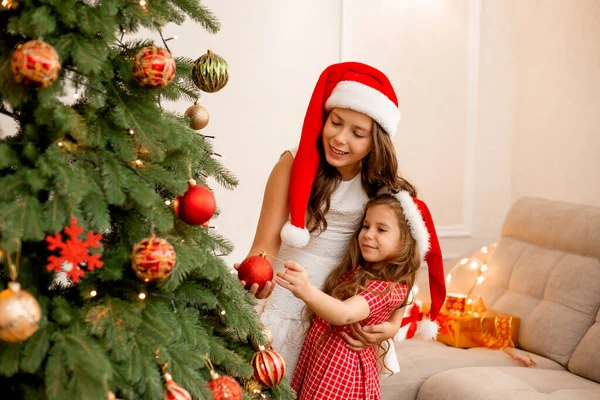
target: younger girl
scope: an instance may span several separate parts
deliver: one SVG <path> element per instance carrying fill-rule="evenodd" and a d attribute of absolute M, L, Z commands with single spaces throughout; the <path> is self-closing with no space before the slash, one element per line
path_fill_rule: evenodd
<path fill-rule="evenodd" d="M 344 260 L 328 277 L 322 291 L 311 283 L 305 269 L 290 260 L 285 265 L 286 271 L 277 273 L 276 282 L 305 303 L 314 315 L 310 329 L 306 336 L 292 380 L 292 387 L 298 392 L 298 399 L 381 399 L 375 348 L 371 347 L 358 351 L 349 350 L 341 335 L 344 331 L 348 334 L 348 325 L 357 322 L 366 325 L 379 324 L 389 319 L 393 311 L 406 303 L 408 294 L 414 283 L 416 273 L 429 247 L 429 235 L 420 210 L 427 211 L 425 205 L 419 199 L 413 199 L 408 192 L 403 191 L 395 195 L 381 193 L 367 202 L 362 224 L 352 236 L 349 251 Z"/>

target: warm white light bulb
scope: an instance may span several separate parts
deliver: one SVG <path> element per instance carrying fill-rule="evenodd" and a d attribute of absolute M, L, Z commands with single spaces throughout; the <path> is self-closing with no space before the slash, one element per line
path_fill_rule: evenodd
<path fill-rule="evenodd" d="M 452 274 L 448 274 L 446 278 L 446 283 L 449 284 L 452 278 Z"/>
<path fill-rule="evenodd" d="M 92 290 L 90 293 L 90 294 L 91 297 L 95 297 L 97 295 L 97 291 L 96 290 Z"/>
<path fill-rule="evenodd" d="M 165 205 L 169 206 L 171 203 L 171 201 L 170 200 L 166 200 L 165 203 Z"/>
<path fill-rule="evenodd" d="M 224 310 L 222 310 L 221 313 L 221 315 L 226 315 L 226 311 Z"/>
<path fill-rule="evenodd" d="M 468 259 L 464 258 L 460 261 L 461 266 L 462 265 L 465 265 L 468 261 Z"/>
<path fill-rule="evenodd" d="M 486 266 L 485 264 L 481 266 L 480 269 L 481 272 L 485 272 L 487 269 L 487 264 Z"/>
<path fill-rule="evenodd" d="M 480 275 L 477 279 L 477 284 L 481 284 L 485 279 L 485 277 L 481 276 Z"/>
<path fill-rule="evenodd" d="M 487 254 L 488 252 L 488 248 L 485 246 L 481 248 L 481 252 L 484 254 Z"/>
<path fill-rule="evenodd" d="M 144 0 L 140 0 L 139 3 L 141 7 L 142 5 L 142 7 L 146 5 L 146 1 Z"/>
<path fill-rule="evenodd" d="M 142 300 L 144 300 L 146 298 L 146 294 L 142 292 L 143 293 L 139 293 L 138 297 Z"/>
<path fill-rule="evenodd" d="M 80 98 L 80 94 L 79 93 L 75 93 L 74 95 L 74 99 L 77 100 Z"/>
<path fill-rule="evenodd" d="M 477 261 L 472 261 L 474 262 L 471 262 L 470 266 L 472 269 L 476 269 L 479 265 Z"/>
<path fill-rule="evenodd" d="M 140 166 L 144 163 L 139 159 L 137 159 L 136 161 L 135 159 L 135 164 L 138 166 Z"/>

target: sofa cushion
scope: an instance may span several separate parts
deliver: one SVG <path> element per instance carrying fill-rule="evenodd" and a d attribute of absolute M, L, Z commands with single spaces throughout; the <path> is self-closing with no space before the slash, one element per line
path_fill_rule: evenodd
<path fill-rule="evenodd" d="M 568 368 L 570 371 L 579 375 L 600 383 L 600 310 L 597 314 L 595 323 L 588 331 L 578 345 L 569 361 Z"/>
<path fill-rule="evenodd" d="M 519 347 L 552 359 L 566 366 L 575 349 L 593 323 L 600 305 L 600 209 L 524 197 L 513 206 L 506 219 L 501 238 L 495 251 L 488 264 L 485 281 L 475 289 L 474 294 L 482 295 L 486 305 L 490 308 L 520 317 L 521 321 Z M 581 358 L 593 357 L 593 353 L 580 353 Z M 592 363 L 592 359 L 585 361 L 586 365 Z"/>
<path fill-rule="evenodd" d="M 382 400 L 400 400 L 415 399 L 422 383 L 432 376 L 446 370 L 456 368 L 484 366 L 513 366 L 517 368 L 528 369 L 501 351 L 482 348 L 460 349 L 448 346 L 440 342 L 413 339 L 395 343 L 396 352 L 401 371 L 393 376 L 381 378 Z M 522 350 L 517 350 L 517 353 L 525 358 L 528 353 L 538 365 L 536 368 L 542 369 L 565 370 L 562 366 L 554 361 Z"/>
<path fill-rule="evenodd" d="M 419 391 L 417 400 L 536 400 L 540 399 L 551 400 L 591 400 L 600 398 L 600 384 L 583 378 L 566 371 L 532 368 L 500 367 L 481 367 L 477 368 L 464 368 L 449 370 L 433 376 L 423 383 Z"/>

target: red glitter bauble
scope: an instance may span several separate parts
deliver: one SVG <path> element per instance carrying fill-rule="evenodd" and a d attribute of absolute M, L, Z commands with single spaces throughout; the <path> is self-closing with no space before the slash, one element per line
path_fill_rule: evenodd
<path fill-rule="evenodd" d="M 259 255 L 247 257 L 239 266 L 238 271 L 238 278 L 246 282 L 246 289 L 248 289 L 255 283 L 259 285 L 259 292 L 267 282 L 272 280 L 274 273 L 272 264 L 266 257 L 266 253 L 263 252 Z"/>
<path fill-rule="evenodd" d="M 163 87 L 169 84 L 175 76 L 176 69 L 176 65 L 172 56 L 166 49 L 153 46 L 148 46 L 141 49 L 136 55 L 133 64 L 133 75 L 136 80 L 141 86 L 154 88 Z"/>
<path fill-rule="evenodd" d="M 171 273 L 176 261 L 176 255 L 173 246 L 166 240 L 153 235 L 149 238 L 144 238 L 134 245 L 131 255 L 132 267 L 138 277 L 146 282 L 160 280 L 165 278 Z"/>
<path fill-rule="evenodd" d="M 233 377 L 227 376 L 219 376 L 215 374 L 216 377 L 212 379 L 208 382 L 209 387 L 213 394 L 213 400 L 242 400 L 242 391 L 241 387 L 237 381 Z"/>

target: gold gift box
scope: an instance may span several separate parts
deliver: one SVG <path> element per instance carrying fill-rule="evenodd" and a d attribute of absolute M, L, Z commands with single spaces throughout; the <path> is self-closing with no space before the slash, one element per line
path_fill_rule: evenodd
<path fill-rule="evenodd" d="M 454 314 L 442 309 L 439 314 L 437 320 L 440 327 L 437 340 L 451 346 L 459 348 L 486 347 L 499 349 L 507 347 L 514 347 L 518 341 L 519 330 L 520 326 L 520 318 L 497 312 L 492 310 L 488 310 L 480 314 L 476 313 L 459 315 Z"/>

